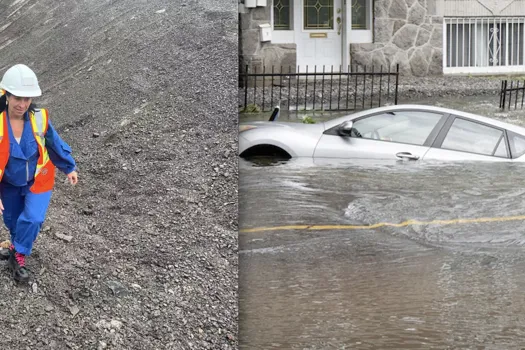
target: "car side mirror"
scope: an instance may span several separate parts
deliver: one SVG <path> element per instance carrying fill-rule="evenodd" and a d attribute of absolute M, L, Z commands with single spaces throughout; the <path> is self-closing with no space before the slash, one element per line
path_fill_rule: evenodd
<path fill-rule="evenodd" d="M 351 136 L 351 132 L 353 128 L 353 121 L 347 121 L 343 123 L 338 127 L 338 134 L 341 136 Z"/>

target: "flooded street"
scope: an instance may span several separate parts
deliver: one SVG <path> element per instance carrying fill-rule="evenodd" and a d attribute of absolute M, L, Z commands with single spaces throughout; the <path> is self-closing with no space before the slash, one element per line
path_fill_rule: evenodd
<path fill-rule="evenodd" d="M 525 198 L 525 165 L 496 163 L 447 164 L 349 161 L 298 159 L 265 166 L 240 159 L 239 191 L 239 341 L 242 349 L 520 349 L 525 342 Z M 525 123 L 521 111 L 501 113 L 495 108 L 484 115 L 521 124 Z M 474 101 L 470 107 L 479 109 L 483 101 Z M 366 227 L 378 224 L 402 224 L 397 226 L 382 225 Z"/>

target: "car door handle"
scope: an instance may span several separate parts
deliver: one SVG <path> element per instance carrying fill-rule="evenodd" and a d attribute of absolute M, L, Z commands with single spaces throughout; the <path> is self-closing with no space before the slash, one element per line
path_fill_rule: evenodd
<path fill-rule="evenodd" d="M 403 159 L 404 158 L 414 160 L 418 160 L 419 158 L 419 156 L 414 155 L 408 152 L 398 152 L 400 153 L 396 153 L 396 157 Z"/>

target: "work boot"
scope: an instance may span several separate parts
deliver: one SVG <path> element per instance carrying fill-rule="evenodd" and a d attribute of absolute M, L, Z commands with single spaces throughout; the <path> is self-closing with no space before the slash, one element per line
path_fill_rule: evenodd
<path fill-rule="evenodd" d="M 0 260 L 8 260 L 10 256 L 10 255 L 14 249 L 14 245 L 12 243 L 9 248 L 1 248 L 0 251 Z"/>
<path fill-rule="evenodd" d="M 4 248 L 0 248 L 0 260 L 8 260 L 10 255 L 10 249 Z"/>
<path fill-rule="evenodd" d="M 16 281 L 23 282 L 27 282 L 29 279 L 29 273 L 25 266 L 25 256 L 13 250 L 9 258 L 8 264 L 11 271 L 13 277 Z"/>

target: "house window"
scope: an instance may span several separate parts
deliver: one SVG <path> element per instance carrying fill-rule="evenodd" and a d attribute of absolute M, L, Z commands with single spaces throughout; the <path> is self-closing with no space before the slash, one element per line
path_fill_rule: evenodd
<path fill-rule="evenodd" d="M 525 43 L 524 18 L 502 18 L 492 17 L 490 18 L 449 18 L 445 19 L 446 33 L 444 56 L 445 69 L 467 72 L 471 71 L 480 72 L 510 72 L 511 67 L 524 66 L 524 52 L 523 48 Z"/>
<path fill-rule="evenodd" d="M 334 5 L 333 0 L 304 0 L 304 29 L 327 29 L 329 30 L 334 28 L 333 17 L 334 9 Z"/>
<path fill-rule="evenodd" d="M 275 30 L 289 30 L 293 29 L 292 26 L 292 15 L 293 11 L 291 6 L 292 0 L 273 0 L 273 15 L 274 19 L 273 28 Z"/>
<path fill-rule="evenodd" d="M 370 6 L 371 0 L 352 0 L 352 6 L 351 10 L 352 18 L 352 29 L 362 30 L 366 30 L 370 29 Z"/>

